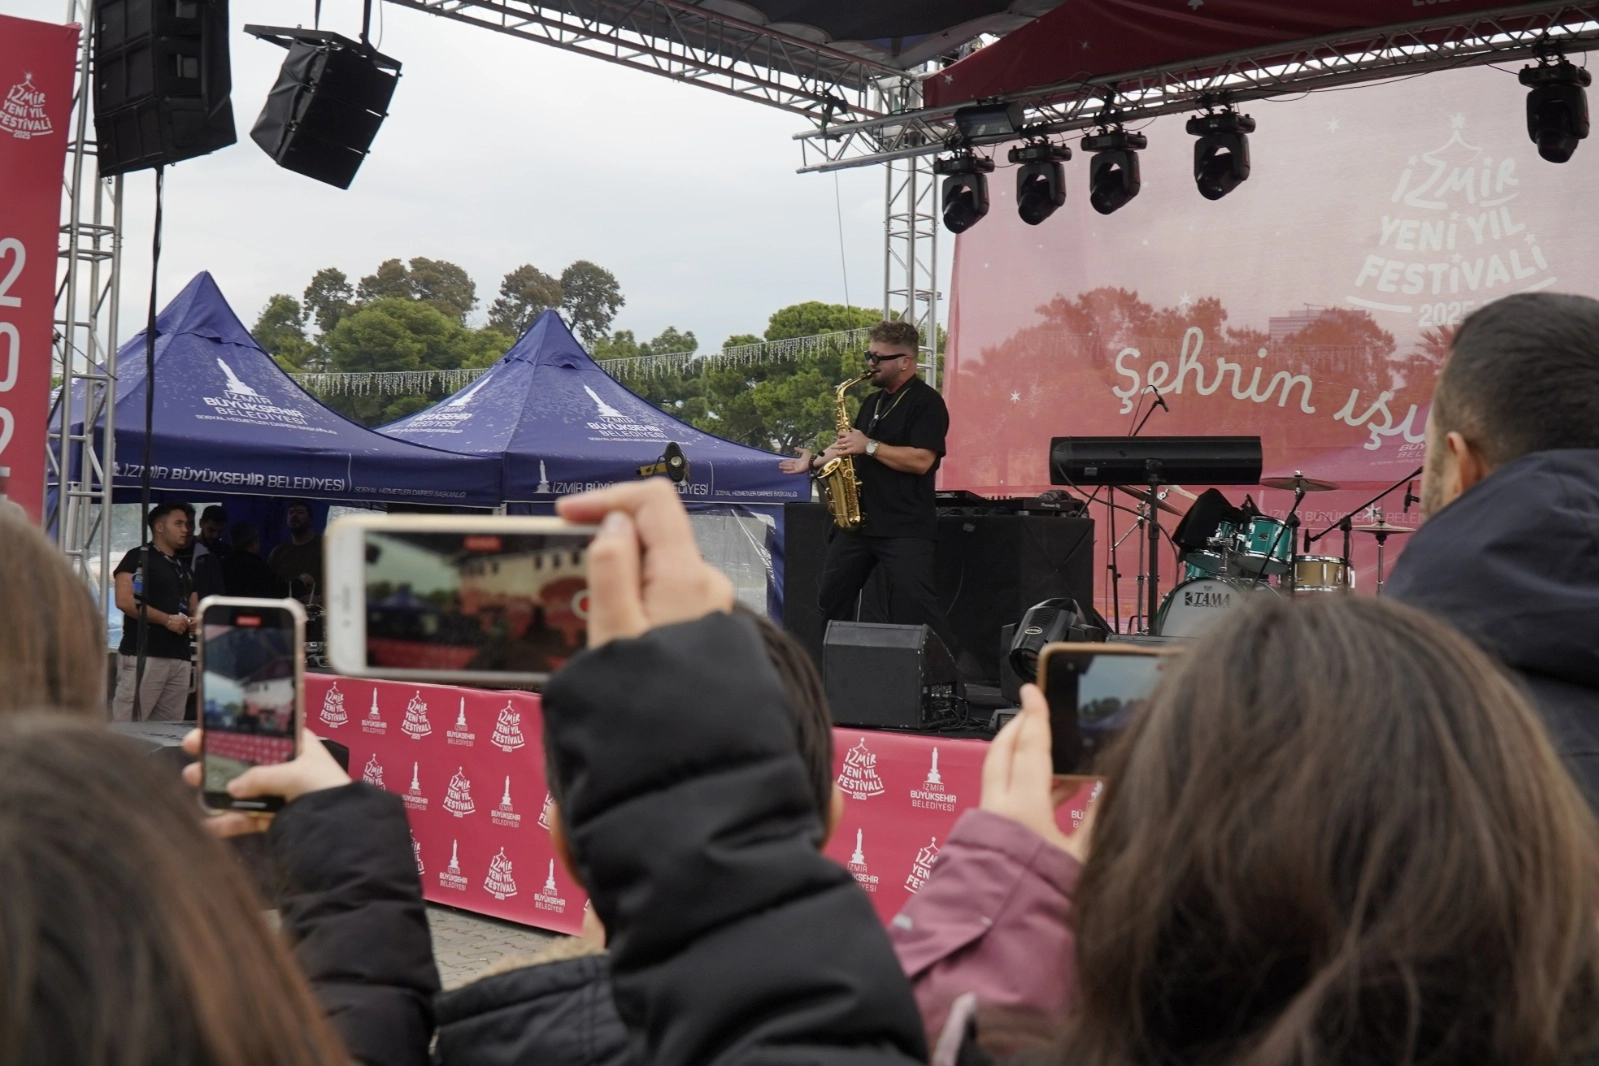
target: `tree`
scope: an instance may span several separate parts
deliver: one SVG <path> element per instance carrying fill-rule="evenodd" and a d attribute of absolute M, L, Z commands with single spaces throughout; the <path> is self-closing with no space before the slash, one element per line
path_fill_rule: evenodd
<path fill-rule="evenodd" d="M 417 257 L 411 259 L 408 267 L 396 258 L 383 261 L 373 274 L 361 278 L 356 291 L 357 300 L 361 305 L 383 298 L 399 298 L 425 303 L 462 324 L 476 303 L 475 284 L 463 268 L 447 261 Z"/>
<path fill-rule="evenodd" d="M 563 294 L 562 309 L 568 322 L 585 344 L 592 344 L 608 332 L 617 312 L 625 303 L 616 278 L 611 272 L 587 260 L 577 260 L 563 271 L 559 281 Z"/>
<path fill-rule="evenodd" d="M 346 275 L 337 268 L 329 267 L 317 271 L 302 295 L 303 311 L 306 321 L 314 320 L 319 331 L 324 334 L 330 332 L 351 308 L 355 295 Z"/>
<path fill-rule="evenodd" d="M 737 334 L 729 337 L 724 341 L 722 347 L 727 348 L 740 347 L 754 344 L 758 344 L 762 342 L 762 337 L 751 334 Z"/>
<path fill-rule="evenodd" d="M 596 361 L 635 358 L 645 353 L 631 330 L 619 330 L 598 338 L 590 347 L 590 354 Z"/>
<path fill-rule="evenodd" d="M 810 301 L 783 308 L 771 315 L 765 334 L 766 341 L 812 336 L 827 333 L 847 331 L 874 325 L 883 319 L 881 313 L 876 310 L 846 305 L 828 304 L 817 301 Z"/>
<path fill-rule="evenodd" d="M 530 264 L 525 264 L 504 275 L 499 290 L 499 296 L 489 308 L 489 325 L 507 334 L 520 337 L 544 310 L 562 306 L 564 295 L 561 282 Z"/>
<path fill-rule="evenodd" d="M 275 294 L 269 298 L 251 331 L 258 344 L 287 369 L 296 370 L 304 369 L 312 361 L 313 347 L 305 336 L 303 324 L 305 315 L 300 303 L 288 294 Z"/>
<path fill-rule="evenodd" d="M 693 331 L 681 332 L 672 326 L 668 326 L 655 338 L 643 346 L 643 354 L 673 354 L 698 352 L 698 343 Z"/>

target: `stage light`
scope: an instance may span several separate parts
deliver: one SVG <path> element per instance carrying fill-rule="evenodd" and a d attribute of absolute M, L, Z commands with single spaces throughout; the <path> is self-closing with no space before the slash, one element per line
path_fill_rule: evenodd
<path fill-rule="evenodd" d="M 1031 683 L 1036 680 L 1038 660 L 1042 649 L 1051 643 L 1068 642 L 1103 641 L 1105 633 L 1093 626 L 1075 600 L 1068 598 L 1053 598 L 1038 603 L 1027 611 L 1017 625 L 1008 654 L 1010 667 L 1023 682 Z"/>
<path fill-rule="evenodd" d="M 1219 200 L 1235 189 L 1250 176 L 1251 165 L 1248 135 L 1256 130 L 1256 122 L 1252 117 L 1228 110 L 1193 117 L 1187 123 L 1187 132 L 1196 137 L 1194 163 L 1194 178 L 1201 195 L 1210 200 Z"/>
<path fill-rule="evenodd" d="M 1061 162 L 1070 159 L 1072 154 L 1068 147 L 1040 141 L 1010 149 L 1008 156 L 1010 163 L 1021 164 L 1016 181 L 1016 197 L 1018 214 L 1025 223 L 1036 226 L 1046 219 L 1065 202 L 1067 194 Z"/>
<path fill-rule="evenodd" d="M 968 146 L 1003 142 L 1017 138 L 1023 122 L 1023 110 L 1019 104 L 999 104 L 995 105 L 980 105 L 961 108 L 954 112 L 953 118 L 960 133 L 961 143 Z"/>
<path fill-rule="evenodd" d="M 951 158 L 935 160 L 934 169 L 936 174 L 946 175 L 942 188 L 942 209 L 944 224 L 952 233 L 961 234 L 985 216 L 989 207 L 989 200 L 986 175 L 994 170 L 994 161 L 963 152 Z"/>
<path fill-rule="evenodd" d="M 1590 121 L 1585 89 L 1593 80 L 1589 71 L 1574 66 L 1562 56 L 1555 62 L 1546 61 L 1522 69 L 1519 74 L 1520 83 L 1530 88 L 1527 100 L 1527 121 L 1529 136 L 1537 144 L 1540 156 L 1553 163 L 1564 163 L 1570 159 L 1580 141 L 1589 135 Z"/>
<path fill-rule="evenodd" d="M 1123 207 L 1138 195 L 1141 188 L 1141 179 L 1137 152 L 1147 147 L 1147 136 L 1128 132 L 1120 126 L 1101 129 L 1100 133 L 1084 137 L 1081 143 L 1083 149 L 1095 154 L 1090 166 L 1090 201 L 1095 210 L 1108 216 Z"/>

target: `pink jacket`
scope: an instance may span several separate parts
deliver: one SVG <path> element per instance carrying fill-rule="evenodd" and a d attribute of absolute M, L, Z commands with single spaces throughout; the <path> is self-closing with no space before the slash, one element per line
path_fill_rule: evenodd
<path fill-rule="evenodd" d="M 1022 826 L 1001 816 L 975 809 L 963 812 L 934 866 L 928 883 L 890 923 L 890 936 L 903 969 L 911 981 L 931 1046 L 936 1045 L 954 1002 L 964 994 L 974 993 L 981 1013 L 1001 1012 L 1013 1024 L 1036 1020 L 1043 1029 L 1056 1029 L 1074 1003 L 1077 990 L 1073 939 L 1069 924 L 1071 897 L 1081 868 L 1078 861 Z"/>

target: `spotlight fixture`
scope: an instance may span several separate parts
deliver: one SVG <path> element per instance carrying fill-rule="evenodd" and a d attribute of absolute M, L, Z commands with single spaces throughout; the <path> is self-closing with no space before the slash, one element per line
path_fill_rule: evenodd
<path fill-rule="evenodd" d="M 1201 195 L 1210 200 L 1219 200 L 1235 189 L 1250 176 L 1251 165 L 1248 135 L 1256 130 L 1257 123 L 1253 118 L 1228 109 L 1197 116 L 1188 120 L 1186 128 L 1188 133 L 1196 137 L 1194 161 L 1194 178 Z"/>
<path fill-rule="evenodd" d="M 1531 89 L 1527 98 L 1527 121 L 1529 136 L 1537 144 L 1540 156 L 1551 163 L 1564 163 L 1570 159 L 1580 141 L 1589 135 L 1590 121 L 1585 89 L 1592 82 L 1590 71 L 1574 66 L 1561 55 L 1552 62 L 1546 58 L 1543 62 L 1523 68 L 1519 73 L 1520 82 Z"/>
<path fill-rule="evenodd" d="M 947 229 L 956 234 L 964 232 L 986 215 L 989 205 L 986 174 L 994 170 L 993 160 L 975 156 L 968 151 L 963 151 L 950 158 L 935 160 L 934 169 L 936 174 L 946 175 L 942 188 L 942 210 L 944 223 Z"/>
<path fill-rule="evenodd" d="M 1067 194 L 1062 163 L 1072 157 L 1071 149 L 1063 145 L 1052 145 L 1040 140 L 1008 150 L 1008 160 L 1014 164 L 1021 164 L 1016 181 L 1016 198 L 1018 214 L 1025 223 L 1036 226 L 1040 224 L 1065 202 Z"/>
<path fill-rule="evenodd" d="M 953 118 L 960 134 L 960 142 L 966 146 L 997 143 L 1016 139 L 1020 133 L 1023 120 L 1023 110 L 1020 104 L 1006 104 L 978 105 L 960 108 L 954 112 Z"/>
<path fill-rule="evenodd" d="M 1139 194 L 1141 179 L 1137 152 L 1147 147 L 1147 136 L 1129 132 L 1119 126 L 1103 127 L 1098 133 L 1082 138 L 1082 149 L 1095 154 L 1090 167 L 1090 201 L 1095 210 L 1108 216 L 1123 207 Z"/>

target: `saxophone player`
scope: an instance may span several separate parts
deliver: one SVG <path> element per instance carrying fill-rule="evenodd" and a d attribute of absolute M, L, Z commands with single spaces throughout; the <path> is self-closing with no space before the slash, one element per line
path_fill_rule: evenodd
<path fill-rule="evenodd" d="M 936 540 L 935 473 L 944 454 L 949 415 L 941 395 L 917 375 L 919 335 L 913 323 L 886 320 L 869 329 L 870 383 L 878 388 L 863 400 L 852 427 L 818 455 L 798 448 L 798 458 L 781 462 L 784 473 L 812 473 L 834 458 L 852 456 L 859 487 L 862 521 L 857 531 L 833 528 L 820 583 L 820 608 L 826 620 L 853 618 L 861 589 L 877 565 L 884 568 L 891 582 L 889 621 L 900 624 L 928 624 L 953 653 L 957 652 L 945 613 L 938 603 L 934 580 L 934 555 Z"/>

